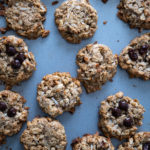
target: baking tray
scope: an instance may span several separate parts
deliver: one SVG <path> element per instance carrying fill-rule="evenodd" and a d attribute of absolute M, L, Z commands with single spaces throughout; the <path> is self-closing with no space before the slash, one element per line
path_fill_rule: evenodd
<path fill-rule="evenodd" d="M 43 0 L 43 2 L 47 7 L 47 11 L 45 24 L 45 28 L 50 30 L 50 35 L 45 39 L 40 38 L 36 40 L 30 40 L 24 39 L 28 46 L 30 51 L 32 51 L 35 57 L 37 64 L 37 69 L 29 80 L 22 82 L 19 86 L 15 86 L 12 90 L 17 92 L 24 96 L 27 101 L 26 106 L 30 106 L 28 120 L 31 120 L 38 115 L 43 116 L 47 116 L 41 110 L 36 100 L 36 91 L 37 85 L 46 74 L 50 74 L 57 71 L 64 72 L 70 72 L 73 77 L 76 77 L 77 73 L 76 74 L 77 67 L 75 62 L 76 58 L 76 55 L 80 49 L 90 43 L 97 41 L 108 46 L 112 49 L 113 53 L 119 54 L 124 47 L 134 38 L 148 31 L 144 31 L 140 34 L 137 29 L 130 29 L 128 25 L 123 22 L 116 16 L 117 12 L 117 5 L 119 4 L 119 0 L 109 0 L 107 4 L 103 4 L 100 0 L 90 0 L 91 5 L 97 10 L 98 14 L 98 28 L 95 34 L 92 38 L 83 41 L 79 44 L 71 44 L 66 42 L 61 36 L 58 31 L 54 21 L 54 12 L 57 7 L 64 1 L 60 0 L 58 4 L 53 6 L 51 4 L 52 1 L 48 0 Z M 108 82 L 98 91 L 91 94 L 86 94 L 84 87 L 81 97 L 83 104 L 78 107 L 73 115 L 67 112 L 57 118 L 64 126 L 66 131 L 67 139 L 68 143 L 67 150 L 71 150 L 70 144 L 73 139 L 86 133 L 94 134 L 97 131 L 101 132 L 98 128 L 98 113 L 100 102 L 106 98 L 106 97 L 119 91 L 122 91 L 128 96 L 139 99 L 140 103 L 144 106 L 146 111 L 144 115 L 143 125 L 139 129 L 139 131 L 150 131 L 150 123 L 149 119 L 150 105 L 150 81 L 144 81 L 140 79 L 130 79 L 127 73 L 123 70 L 118 67 L 117 73 L 114 78 L 112 82 Z M 20 144 L 20 136 L 23 131 L 26 127 L 26 122 L 23 127 L 19 133 L 11 137 L 7 137 L 7 144 L 1 145 L 0 150 L 4 150 L 12 148 L 12 150 L 23 150 L 23 145 Z M 117 147 L 121 143 L 117 140 L 112 138 L 113 145 Z M 5 22 L 4 18 L 0 17 L 0 27 L 5 26 Z M 15 35 L 15 32 L 9 31 L 4 35 Z M 4 90 L 4 86 L 0 85 L 0 90 Z M 106 25 L 103 24 L 103 21 L 107 21 Z"/>

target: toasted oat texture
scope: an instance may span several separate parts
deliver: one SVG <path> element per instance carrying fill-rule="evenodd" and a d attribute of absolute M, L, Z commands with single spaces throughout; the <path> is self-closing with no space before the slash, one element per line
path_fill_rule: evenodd
<path fill-rule="evenodd" d="M 127 22 L 130 26 L 132 28 L 146 29 L 150 29 L 150 0 L 121 0 L 119 5 L 118 6 L 119 11 L 118 12 L 118 17 L 125 22 Z"/>
<path fill-rule="evenodd" d="M 21 141 L 24 145 L 24 149 L 27 150 L 65 150 L 66 148 L 67 142 L 66 137 L 65 130 L 62 124 L 59 122 L 50 118 L 46 118 L 42 117 L 44 118 L 36 118 L 31 121 L 32 122 L 28 121 L 27 125 L 27 129 L 24 130 L 23 134 L 22 134 L 20 139 Z"/>
<path fill-rule="evenodd" d="M 76 106 L 81 104 L 80 97 L 79 97 L 82 92 L 81 85 L 80 87 L 80 82 L 74 78 L 71 77 L 70 73 L 63 73 L 57 72 L 52 74 L 46 75 L 38 86 L 37 91 L 37 100 L 39 103 L 39 104 L 44 112 L 49 114 L 50 116 L 55 117 L 62 114 L 63 112 L 67 111 L 74 112 L 75 110 L 75 106 Z"/>
<path fill-rule="evenodd" d="M 7 25 L 9 28 L 14 30 L 20 35 L 28 38 L 29 39 L 35 39 L 41 36 L 44 37 L 45 37 L 48 35 L 49 31 L 47 31 L 44 29 L 43 22 L 45 21 L 45 17 L 44 16 L 47 10 L 45 5 L 44 5 L 39 1 L 41 0 L 8 0 L 8 6 L 6 9 L 5 14 Z"/>
<path fill-rule="evenodd" d="M 28 107 L 25 107 L 23 106 L 26 101 L 20 94 L 13 92 L 12 92 L 8 90 L 5 90 L 0 92 L 0 144 L 4 144 L 3 143 L 5 140 L 6 136 L 11 136 L 19 132 L 22 126 L 23 122 L 25 122 L 27 120 L 28 112 Z"/>
<path fill-rule="evenodd" d="M 150 132 L 140 132 L 138 133 L 137 133 L 132 137 L 128 139 L 128 142 L 126 142 L 119 146 L 118 150 L 149 150 L 150 148 Z"/>
<path fill-rule="evenodd" d="M 93 135 L 87 134 L 85 135 L 81 138 L 79 138 L 79 137 L 72 141 L 72 149 L 75 150 L 114 150 L 114 148 L 110 140 L 111 139 L 106 138 L 102 136 L 99 136 L 99 135 L 98 131 L 97 133 Z"/>
<path fill-rule="evenodd" d="M 33 72 L 36 68 L 36 63 L 34 57 L 34 55 L 30 52 L 28 52 L 28 48 L 25 42 L 21 39 L 14 36 L 9 36 L 7 37 L 5 36 L 0 38 L 0 80 L 4 81 L 6 84 L 7 85 L 11 87 L 12 86 L 22 81 L 27 79 L 31 76 Z"/>
<path fill-rule="evenodd" d="M 139 37 L 137 37 L 133 40 L 131 41 L 129 45 L 124 48 L 119 57 L 119 64 L 123 70 L 124 69 L 127 70 L 131 77 L 139 77 L 144 79 L 145 80 L 149 80 L 150 78 L 150 33 L 147 33 Z"/>
<path fill-rule="evenodd" d="M 115 137 L 121 140 L 125 138 L 129 138 L 132 135 L 134 135 L 137 129 L 137 126 L 143 125 L 142 124 L 143 115 L 144 111 L 145 111 L 143 106 L 141 105 L 137 99 L 132 99 L 128 97 L 124 96 L 125 95 L 121 92 L 119 92 L 114 95 L 107 97 L 107 99 L 101 102 L 101 105 L 99 113 L 100 115 L 99 127 L 103 132 L 105 136 L 110 137 Z"/>
<path fill-rule="evenodd" d="M 91 6 L 87 0 L 67 0 L 58 8 L 56 9 L 55 14 L 55 21 L 59 31 L 63 38 L 67 40 L 68 42 L 73 43 L 79 43 L 84 39 L 86 39 L 92 37 L 95 32 L 97 28 L 97 20 L 98 18 L 96 10 Z"/>
<path fill-rule="evenodd" d="M 97 90 L 101 89 L 101 86 L 106 82 L 109 80 L 111 80 L 115 74 L 117 69 L 117 63 L 118 65 L 117 59 L 117 55 L 113 55 L 112 52 L 107 46 L 95 43 L 93 44 L 89 44 L 78 52 L 76 60 L 76 62 L 79 67 L 78 71 L 77 69 L 78 74 L 78 78 L 83 84 L 88 94 L 89 93 L 94 92 Z"/>

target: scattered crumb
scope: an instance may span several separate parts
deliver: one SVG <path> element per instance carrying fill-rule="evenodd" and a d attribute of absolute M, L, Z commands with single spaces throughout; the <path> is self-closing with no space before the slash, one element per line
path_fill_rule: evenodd
<path fill-rule="evenodd" d="M 117 42 L 120 42 L 118 39 Z"/>
<path fill-rule="evenodd" d="M 8 27 L 3 28 L 5 27 L 0 28 L 0 30 L 1 34 L 5 34 L 9 29 Z"/>
<path fill-rule="evenodd" d="M 104 3 L 107 3 L 108 0 L 100 0 Z"/>
<path fill-rule="evenodd" d="M 92 44 L 97 44 L 99 42 L 96 41 Z"/>
<path fill-rule="evenodd" d="M 12 150 L 12 148 L 8 149 L 11 150 Z"/>
<path fill-rule="evenodd" d="M 138 87 L 134 84 L 131 86 L 136 87 Z"/>
<path fill-rule="evenodd" d="M 55 5 L 59 3 L 57 0 L 55 1 L 54 2 L 53 0 L 52 5 Z"/>
<path fill-rule="evenodd" d="M 104 26 L 106 23 L 107 25 L 107 21 L 103 21 Z"/>
<path fill-rule="evenodd" d="M 5 12 L 4 10 L 0 10 L 0 16 L 4 16 Z"/>
<path fill-rule="evenodd" d="M 48 30 L 47 30 L 43 32 L 42 37 L 43 38 L 47 37 L 49 35 L 50 31 Z"/>
<path fill-rule="evenodd" d="M 140 33 L 144 30 L 141 28 L 139 28 L 138 31 Z"/>

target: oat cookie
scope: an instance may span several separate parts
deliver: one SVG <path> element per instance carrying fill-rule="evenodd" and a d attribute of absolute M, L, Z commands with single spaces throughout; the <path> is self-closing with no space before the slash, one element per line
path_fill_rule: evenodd
<path fill-rule="evenodd" d="M 58 72 L 51 74 L 44 76 L 41 82 L 38 86 L 37 91 L 37 99 L 39 103 L 40 106 L 44 112 L 49 114 L 50 116 L 55 117 L 62 114 L 63 112 L 67 111 L 74 112 L 76 106 L 81 104 L 80 97 L 79 97 L 82 92 L 81 85 L 80 87 L 80 82 L 74 78 L 71 77 L 70 73 L 63 73 Z"/>
<path fill-rule="evenodd" d="M 147 33 L 139 37 L 136 37 L 135 39 L 131 41 L 129 45 L 124 48 L 119 57 L 119 65 L 129 73 L 131 77 L 140 77 L 144 79 L 145 80 L 149 80 L 150 78 L 150 33 Z"/>
<path fill-rule="evenodd" d="M 128 142 L 126 142 L 119 146 L 118 150 L 149 150 L 150 148 L 150 132 L 140 132 L 138 133 L 137 133 L 132 137 L 128 139 Z"/>
<path fill-rule="evenodd" d="M 75 150 L 114 150 L 114 148 L 110 140 L 111 139 L 106 138 L 102 136 L 99 136 L 99 135 L 98 131 L 97 133 L 93 135 L 87 134 L 85 135 L 81 138 L 79 138 L 79 137 L 72 141 L 72 149 Z"/>
<path fill-rule="evenodd" d="M 6 9 L 5 14 L 7 25 L 9 28 L 14 30 L 20 35 L 28 38 L 29 39 L 35 39 L 41 36 L 44 37 L 45 37 L 48 35 L 49 31 L 47 31 L 44 29 L 43 22 L 45 21 L 45 17 L 44 16 L 47 10 L 45 5 L 44 5 L 39 1 L 41 0 L 8 0 L 8 6 Z"/>
<path fill-rule="evenodd" d="M 28 112 L 28 107 L 25 107 L 23 106 L 26 101 L 20 94 L 7 90 L 5 90 L 0 92 L 0 144 L 4 144 L 3 143 L 5 140 L 6 136 L 11 136 L 19 132 L 22 126 L 23 122 L 25 122 L 27 120 Z"/>
<path fill-rule="evenodd" d="M 67 0 L 58 8 L 56 9 L 55 14 L 55 21 L 59 31 L 63 38 L 67 40 L 68 42 L 73 43 L 79 43 L 84 39 L 86 39 L 92 37 L 95 32 L 97 28 L 97 20 L 98 18 L 96 10 L 91 6 L 87 0 Z"/>
<path fill-rule="evenodd" d="M 110 137 L 115 137 L 121 140 L 125 138 L 129 138 L 132 135 L 134 135 L 137 129 L 137 125 L 138 126 L 142 125 L 143 114 L 145 110 L 144 109 L 144 108 L 139 102 L 137 99 L 132 99 L 128 97 L 124 96 L 125 95 L 121 92 L 119 92 L 114 95 L 107 97 L 107 99 L 101 102 L 101 105 L 99 113 L 100 115 L 99 128 L 103 131 L 105 136 Z"/>
<path fill-rule="evenodd" d="M 109 80 L 111 80 L 115 74 L 117 69 L 117 63 L 118 65 L 117 59 L 117 55 L 113 55 L 111 50 L 106 46 L 95 42 L 94 44 L 89 44 L 78 52 L 76 60 L 76 62 L 79 67 L 78 71 L 77 69 L 78 74 L 78 78 L 83 84 L 88 94 L 89 93 L 94 92 L 97 90 L 101 89 L 101 86 Z"/>
<path fill-rule="evenodd" d="M 118 10 L 119 8 L 118 14 L 119 18 L 125 22 L 127 22 L 130 26 L 132 28 L 146 29 L 150 29 L 150 1 L 148 0 L 131 0 L 133 1 L 129 0 L 121 0 L 119 5 L 118 6 Z"/>
<path fill-rule="evenodd" d="M 20 139 L 24 146 L 24 149 L 27 150 L 65 150 L 66 148 L 67 142 L 66 137 L 65 130 L 62 124 L 59 122 L 50 118 L 46 118 L 42 117 L 44 118 L 36 118 L 31 121 L 32 122 L 28 121 L 27 125 L 27 129 L 24 130 L 23 134 L 22 134 Z"/>
<path fill-rule="evenodd" d="M 20 82 L 29 78 L 32 74 L 35 69 L 36 65 L 36 63 L 33 54 L 30 52 L 28 52 L 28 48 L 25 42 L 21 39 L 14 36 L 9 36 L 7 37 L 5 36 L 0 38 L 0 80 L 4 81 L 8 86 L 12 86 Z"/>

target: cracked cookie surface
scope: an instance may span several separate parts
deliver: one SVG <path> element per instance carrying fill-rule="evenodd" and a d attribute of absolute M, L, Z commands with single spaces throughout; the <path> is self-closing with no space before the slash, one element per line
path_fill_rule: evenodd
<path fill-rule="evenodd" d="M 110 96 L 108 96 L 105 100 L 101 102 L 101 105 L 99 113 L 100 115 L 99 126 L 100 128 L 103 132 L 105 136 L 110 137 L 115 137 L 121 140 L 125 138 L 129 138 L 130 136 L 134 135 L 137 129 L 137 126 L 141 126 L 142 124 L 143 115 L 144 111 L 145 111 L 143 106 L 141 105 L 137 99 L 132 99 L 126 96 L 121 92 L 119 92 L 114 95 Z"/>
<path fill-rule="evenodd" d="M 118 10 L 119 8 L 118 14 L 119 18 L 125 22 L 127 22 L 130 26 L 132 28 L 146 29 L 150 29 L 150 1 L 148 0 L 131 0 L 133 1 L 125 0 L 121 0 L 119 5 L 118 6 Z"/>
<path fill-rule="evenodd" d="M 150 148 L 150 132 L 141 132 L 137 133 L 132 137 L 128 139 L 128 142 L 125 142 L 119 146 L 118 150 L 136 150 L 134 149 L 139 150 L 149 150 Z"/>
<path fill-rule="evenodd" d="M 77 69 L 78 74 L 78 78 L 83 84 L 88 94 L 89 93 L 94 92 L 97 90 L 101 89 L 101 86 L 109 80 L 111 80 L 115 74 L 117 70 L 117 63 L 118 65 L 117 59 L 117 55 L 113 55 L 111 50 L 107 46 L 100 44 L 95 43 L 93 44 L 89 44 L 85 47 L 81 49 L 78 53 L 76 58 L 76 62 L 79 67 L 78 71 Z"/>
<path fill-rule="evenodd" d="M 49 114 L 50 116 L 55 117 L 62 114 L 63 112 L 67 111 L 74 112 L 76 106 L 81 104 L 80 97 L 79 97 L 82 92 L 81 85 L 80 87 L 80 82 L 76 79 L 71 77 L 70 73 L 64 73 L 66 72 L 60 73 L 61 72 L 58 72 L 51 74 L 44 76 L 41 82 L 38 86 L 37 91 L 37 101 L 38 101 L 40 106 L 44 112 Z"/>
<path fill-rule="evenodd" d="M 79 137 L 72 141 L 72 149 L 75 150 L 114 150 L 114 148 L 110 140 L 110 139 L 103 137 L 105 136 L 100 136 L 98 132 L 97 133 L 93 135 L 89 134 L 85 134 L 82 138 L 79 138 Z"/>
<path fill-rule="evenodd" d="M 7 90 L 5 90 L 0 92 L 0 144 L 4 144 L 3 143 L 5 140 L 6 136 L 11 136 L 19 132 L 22 126 L 23 122 L 25 122 L 27 120 L 28 112 L 28 107 L 25 107 L 23 106 L 26 101 L 20 94 Z"/>
<path fill-rule="evenodd" d="M 28 38 L 29 39 L 35 39 L 41 36 L 44 37 L 45 37 L 48 35 L 49 31 L 47 31 L 44 29 L 43 22 L 45 21 L 45 17 L 44 16 L 47 10 L 45 5 L 44 5 L 39 1 L 41 0 L 8 0 L 8 6 L 6 9 L 5 14 L 7 25 L 9 28 L 14 30 L 20 35 Z"/>
<path fill-rule="evenodd" d="M 27 126 L 27 130 L 26 128 L 22 134 L 20 139 L 24 146 L 24 149 L 27 150 L 57 150 L 65 150 L 66 148 L 67 142 L 66 137 L 65 130 L 62 124 L 59 122 L 50 118 L 46 118 L 42 117 L 44 118 L 36 118 L 31 121 L 32 122 L 28 121 Z"/>
<path fill-rule="evenodd" d="M 147 34 L 144 34 L 139 37 L 137 37 L 131 41 L 129 45 L 124 48 L 119 57 L 119 64 L 123 70 L 124 69 L 127 70 L 131 77 L 139 77 L 144 79 L 145 80 L 149 80 L 150 78 L 150 33 L 145 33 Z"/>
<path fill-rule="evenodd" d="M 27 79 L 31 76 L 33 72 L 36 68 L 36 61 L 35 63 L 34 55 L 30 52 L 28 52 L 28 48 L 25 42 L 21 39 L 14 36 L 9 36 L 7 37 L 5 36 L 0 38 L 0 80 L 4 81 L 6 84 L 6 86 L 10 86 L 10 87 L 22 81 Z"/>
<path fill-rule="evenodd" d="M 55 21 L 59 31 L 63 38 L 67 40 L 68 42 L 73 43 L 79 43 L 84 39 L 86 39 L 92 37 L 95 32 L 97 28 L 97 20 L 98 18 L 96 10 L 85 0 L 67 0 L 58 8 L 56 9 L 55 14 Z"/>

